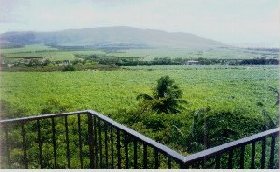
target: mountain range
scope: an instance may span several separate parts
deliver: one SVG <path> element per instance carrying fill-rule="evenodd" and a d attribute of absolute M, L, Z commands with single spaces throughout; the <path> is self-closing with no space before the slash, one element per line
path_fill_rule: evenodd
<path fill-rule="evenodd" d="M 18 32 L 7 32 L 0 35 L 0 43 L 3 44 L 22 44 L 20 45 L 43 43 L 44 44 L 51 44 L 61 46 L 82 46 L 105 47 L 121 47 L 128 48 L 126 47 L 143 48 L 156 48 L 160 47 L 173 48 L 213 48 L 222 46 L 226 46 L 223 43 L 219 42 L 192 34 L 188 33 L 176 32 L 168 32 L 160 30 L 150 29 L 144 29 L 122 26 L 116 27 L 104 27 L 92 28 L 72 29 L 68 29 L 59 31 L 45 32 L 36 32 L 32 31 Z"/>

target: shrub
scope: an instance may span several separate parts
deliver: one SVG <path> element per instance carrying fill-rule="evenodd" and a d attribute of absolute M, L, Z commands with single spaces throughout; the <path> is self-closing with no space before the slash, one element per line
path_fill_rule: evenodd
<path fill-rule="evenodd" d="M 75 71 L 76 70 L 74 66 L 72 65 L 68 65 L 64 67 L 63 70 L 64 71 Z"/>
<path fill-rule="evenodd" d="M 192 152 L 200 150 L 203 146 L 203 150 L 204 149 L 219 145 L 224 143 L 233 141 L 246 136 L 262 131 L 265 125 L 265 123 L 263 119 L 256 116 L 244 115 L 247 113 L 241 109 L 236 109 L 232 110 L 228 109 L 212 109 L 208 108 L 205 108 L 197 110 L 193 113 L 193 122 L 190 133 L 187 139 L 188 143 L 187 148 Z"/>

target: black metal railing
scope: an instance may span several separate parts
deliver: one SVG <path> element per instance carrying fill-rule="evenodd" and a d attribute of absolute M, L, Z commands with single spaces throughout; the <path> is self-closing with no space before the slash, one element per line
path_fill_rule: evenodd
<path fill-rule="evenodd" d="M 164 145 L 142 135 L 141 134 L 114 121 L 108 117 L 91 110 L 59 114 L 51 114 L 4 120 L 0 121 L 1 127 L 1 168 L 105 168 L 184 168 L 279 168 L 279 128 L 270 130 L 248 137 L 199 152 L 185 157 Z"/>

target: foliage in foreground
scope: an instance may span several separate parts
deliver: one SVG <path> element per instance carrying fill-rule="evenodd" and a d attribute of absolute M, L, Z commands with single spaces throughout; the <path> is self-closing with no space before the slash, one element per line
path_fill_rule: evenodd
<path fill-rule="evenodd" d="M 153 70 L 110 71 L 60 72 L 43 73 L 33 72 L 3 73 L 3 82 L 1 82 L 1 104 L 5 112 L 2 118 L 10 118 L 21 117 L 29 114 L 54 113 L 87 109 L 93 109 L 107 115 L 107 114 L 115 120 L 175 149 L 186 153 L 195 152 L 199 150 L 259 132 L 263 130 L 263 126 L 272 127 L 272 120 L 276 125 L 278 120 L 277 111 L 277 107 L 274 106 L 276 96 L 275 92 L 271 91 L 268 86 L 277 87 L 277 82 L 278 70 L 269 67 L 233 68 L 179 68 L 157 69 L 155 66 Z M 150 88 L 158 78 L 166 74 L 175 79 L 183 92 L 182 98 L 188 100 L 187 108 L 176 114 L 171 114 L 157 113 L 148 110 L 143 112 L 136 108 L 138 103 L 135 97 L 141 93 L 149 93 Z M 204 134 L 206 129 L 210 132 L 206 143 Z M 219 135 L 220 132 L 225 134 Z"/>
<path fill-rule="evenodd" d="M 165 114 L 172 113 L 180 113 L 182 109 L 184 109 L 185 108 L 181 105 L 184 103 L 186 105 L 187 101 L 181 99 L 183 94 L 181 89 L 175 84 L 174 80 L 170 79 L 169 76 L 165 76 L 160 78 L 157 82 L 157 86 L 153 89 L 153 94 L 152 96 L 144 93 L 140 94 L 137 96 L 137 100 L 141 100 L 140 106 L 143 110 L 150 109 L 158 113 L 167 113 Z"/>

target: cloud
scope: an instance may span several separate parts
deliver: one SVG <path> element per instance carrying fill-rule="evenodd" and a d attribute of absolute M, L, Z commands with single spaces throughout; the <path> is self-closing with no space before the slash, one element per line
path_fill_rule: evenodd
<path fill-rule="evenodd" d="M 17 21 L 16 17 L 15 16 L 15 10 L 16 12 L 15 8 L 16 6 L 19 2 L 19 0 L 1 0 L 0 3 L 0 23 L 8 23 L 12 22 Z"/>

